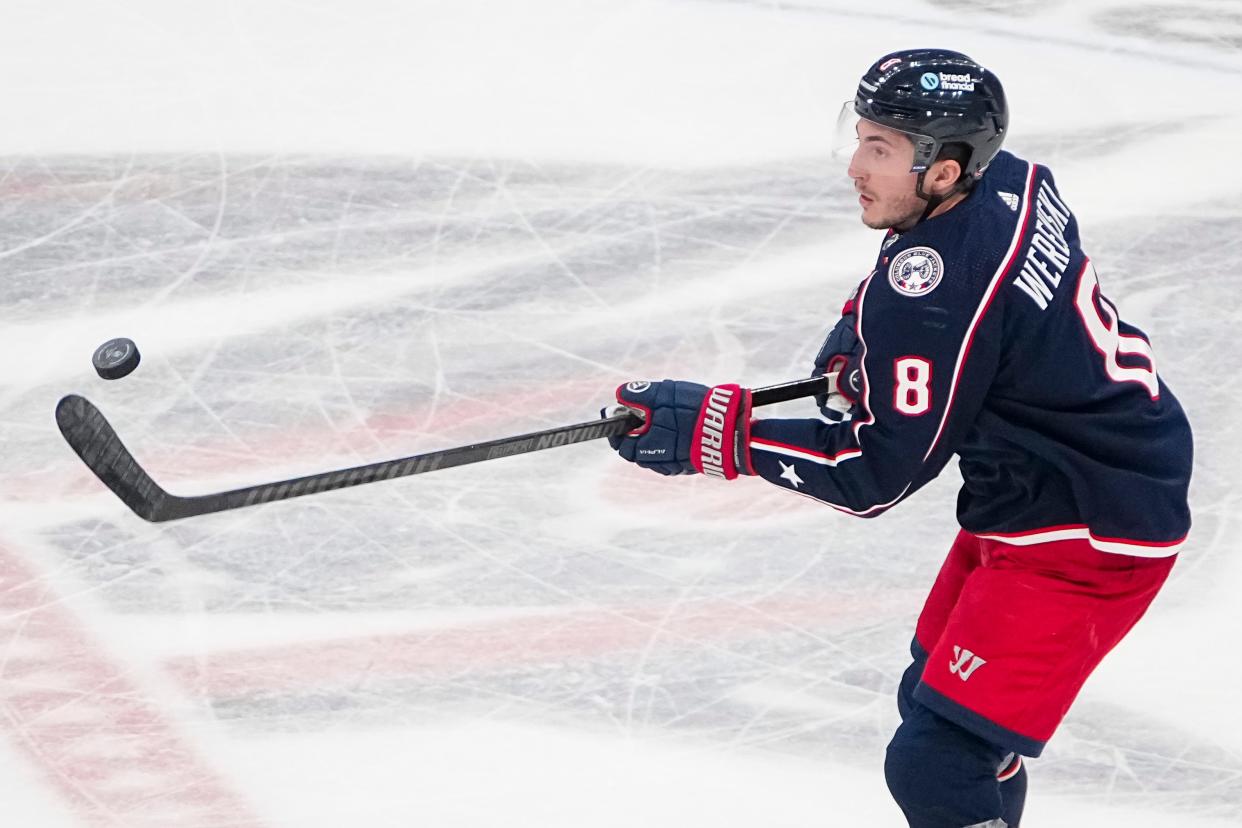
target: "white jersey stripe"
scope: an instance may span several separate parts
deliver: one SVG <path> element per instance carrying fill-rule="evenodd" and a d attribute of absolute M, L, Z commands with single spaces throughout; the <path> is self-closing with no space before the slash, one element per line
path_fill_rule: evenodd
<path fill-rule="evenodd" d="M 955 365 L 948 398 L 937 431 L 923 458 L 925 462 L 937 446 L 949 418 L 963 366 L 976 330 L 994 295 L 999 289 L 1002 279 L 1012 263 L 1019 247 L 1031 208 L 1033 197 L 1033 182 L 1036 166 L 1028 162 L 1028 167 L 1021 213 L 1018 216 L 1016 226 L 1007 251 L 991 280 L 978 306 L 966 334 L 963 339 Z"/>
<path fill-rule="evenodd" d="M 776 443 L 768 442 L 760 438 L 753 438 L 750 444 L 752 450 L 760 450 L 805 460 L 822 465 L 834 467 L 841 461 L 850 459 L 861 454 L 861 449 L 856 449 L 843 451 L 832 457 L 787 445 Z"/>
<path fill-rule="evenodd" d="M 1019 534 L 978 534 L 977 537 L 1017 546 L 1026 546 L 1065 540 L 1087 540 L 1092 547 L 1103 552 L 1149 558 L 1163 558 L 1177 554 L 1185 543 L 1185 539 L 1166 544 L 1157 544 L 1134 540 L 1097 538 L 1091 534 L 1088 527 L 1065 527 Z"/>
<path fill-rule="evenodd" d="M 837 454 L 838 461 L 860 457 L 863 453 L 861 432 L 864 427 L 874 424 L 876 420 L 869 403 L 871 386 L 867 370 L 867 346 L 863 323 L 866 298 L 869 289 L 875 278 L 878 271 L 873 271 L 860 287 L 856 300 L 857 335 L 862 349 L 859 361 L 859 369 L 862 376 L 862 392 L 859 399 L 866 416 L 860 419 L 856 419 L 850 424 L 858 448 L 845 456 L 845 451 Z M 891 501 L 873 505 L 861 511 L 857 511 L 845 506 L 804 493 L 799 493 L 844 512 L 857 516 L 865 516 L 888 509 L 904 497 L 913 481 L 910 482 Z"/>

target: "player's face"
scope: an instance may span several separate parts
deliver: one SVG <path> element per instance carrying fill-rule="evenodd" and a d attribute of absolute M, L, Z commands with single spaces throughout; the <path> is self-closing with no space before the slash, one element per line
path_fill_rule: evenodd
<path fill-rule="evenodd" d="M 916 195 L 917 174 L 911 172 L 914 156 L 914 144 L 903 133 L 860 119 L 857 126 L 858 144 L 850 161 L 848 172 L 860 197 L 863 224 L 874 229 L 896 228 L 904 231 L 916 223 L 927 204 Z"/>

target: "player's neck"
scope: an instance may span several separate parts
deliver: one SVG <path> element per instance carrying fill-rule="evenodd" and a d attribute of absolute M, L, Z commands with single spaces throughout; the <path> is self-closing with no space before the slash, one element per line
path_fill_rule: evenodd
<path fill-rule="evenodd" d="M 906 223 L 890 225 L 891 229 L 900 234 L 908 233 L 919 223 L 942 214 L 951 209 L 967 197 L 969 193 L 957 192 L 939 204 L 927 215 L 912 214 Z"/>
<path fill-rule="evenodd" d="M 968 193 L 962 192 L 957 192 L 939 204 L 926 218 L 933 218 L 950 210 L 967 197 Z"/>

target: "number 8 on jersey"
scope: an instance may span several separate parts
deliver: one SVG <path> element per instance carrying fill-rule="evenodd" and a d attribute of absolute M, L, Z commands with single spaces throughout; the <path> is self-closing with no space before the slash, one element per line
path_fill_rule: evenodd
<path fill-rule="evenodd" d="M 930 384 L 932 373 L 932 365 L 928 360 L 915 356 L 903 356 L 894 360 L 894 373 L 896 384 L 894 394 L 894 409 L 907 416 L 921 416 L 931 409 L 931 397 Z"/>

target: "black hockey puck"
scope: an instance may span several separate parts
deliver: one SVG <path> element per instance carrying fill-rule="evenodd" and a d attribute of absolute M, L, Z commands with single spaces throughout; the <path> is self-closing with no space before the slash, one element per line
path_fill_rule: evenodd
<path fill-rule="evenodd" d="M 100 377 L 109 380 L 118 379 L 128 375 L 140 364 L 140 354 L 135 343 L 130 339 L 121 337 L 109 340 L 97 348 L 94 353 L 92 359 L 93 366 Z"/>

